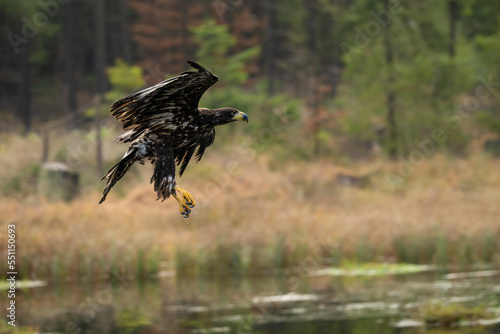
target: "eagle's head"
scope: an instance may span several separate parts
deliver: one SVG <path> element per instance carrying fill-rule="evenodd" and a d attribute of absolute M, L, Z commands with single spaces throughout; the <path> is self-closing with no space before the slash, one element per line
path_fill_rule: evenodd
<path fill-rule="evenodd" d="M 226 123 L 237 121 L 244 121 L 248 123 L 249 120 L 247 115 L 244 113 L 236 109 L 232 108 L 220 108 L 223 109 L 219 111 L 219 116 L 226 120 Z"/>
<path fill-rule="evenodd" d="M 225 107 L 227 108 L 209 109 L 199 108 L 200 112 L 200 116 L 204 118 L 213 126 L 223 125 L 231 122 L 238 121 L 244 121 L 248 122 L 248 116 L 244 113 L 236 109 Z"/>

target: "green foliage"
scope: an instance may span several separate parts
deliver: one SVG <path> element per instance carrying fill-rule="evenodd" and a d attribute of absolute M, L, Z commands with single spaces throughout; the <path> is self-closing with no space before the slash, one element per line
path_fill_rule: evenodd
<path fill-rule="evenodd" d="M 0 185 L 0 195 L 9 196 L 14 196 L 18 195 L 22 196 L 26 196 L 36 191 L 36 187 L 38 176 L 40 169 L 40 164 L 32 164 L 20 169 L 16 174 L 10 177 L 3 181 Z"/>
<path fill-rule="evenodd" d="M 478 124 L 482 126 L 486 129 L 500 135 L 500 118 L 498 114 L 488 111 L 481 111 L 477 116 L 477 120 Z"/>
<path fill-rule="evenodd" d="M 56 55 L 56 51 L 52 48 L 47 48 L 47 44 L 52 44 L 58 35 L 61 30 L 61 24 L 56 21 L 50 21 L 49 19 L 49 23 L 42 27 L 36 37 L 31 43 L 31 48 L 35 49 L 35 52 L 30 52 L 30 56 L 29 60 L 32 65 L 43 67 L 46 66 L 50 61 L 51 63 Z"/>
<path fill-rule="evenodd" d="M 275 246 L 274 255 L 275 255 L 274 262 L 274 267 L 277 268 L 286 268 L 287 256 L 286 258 L 287 249 L 285 243 L 285 238 L 286 237 L 283 236 L 279 237 Z"/>
<path fill-rule="evenodd" d="M 216 24 L 214 20 L 208 20 L 203 24 L 196 27 L 192 27 L 191 30 L 194 35 L 195 41 L 199 44 L 199 48 L 197 52 L 197 55 L 208 61 L 209 59 L 213 62 L 223 62 L 230 47 L 234 46 L 236 43 L 236 39 L 230 35 L 228 25 Z"/>
<path fill-rule="evenodd" d="M 493 265 L 498 244 L 496 233 L 490 230 L 485 230 L 482 235 L 472 236 L 463 235 L 459 240 L 454 240 L 442 231 L 429 230 L 425 230 L 418 234 L 408 235 L 401 235 L 394 238 L 393 245 L 396 256 L 397 262 L 416 263 L 426 264 L 433 263 L 442 267 L 452 264 L 456 264 L 466 269 L 484 265 Z M 449 251 L 453 248 L 453 252 Z"/>
<path fill-rule="evenodd" d="M 157 275 L 160 270 L 161 252 L 157 249 L 156 248 L 149 251 L 147 261 L 147 267 L 146 269 L 149 276 Z"/>
<path fill-rule="evenodd" d="M 45 13 L 44 8 L 39 1 L 27 1 L 5 0 L 0 3 L 0 10 L 1 16 L 0 30 L 5 37 L 12 39 L 19 44 L 13 48 L 19 50 L 26 47 L 29 42 L 30 55 L 29 60 L 30 64 L 42 71 L 50 63 L 55 63 L 54 61 L 57 57 L 57 47 L 55 47 L 58 35 L 61 30 L 61 25 L 58 19 L 49 15 L 46 22 L 40 19 Z M 27 42 L 22 27 L 27 27 L 28 35 Z M 9 45 L 9 52 L 13 51 Z M 56 4 L 58 11 L 60 6 Z M 17 36 L 12 35 L 8 37 L 11 33 Z"/>
<path fill-rule="evenodd" d="M 208 20 L 203 24 L 196 27 L 191 27 L 190 29 L 194 36 L 194 40 L 199 47 L 196 53 L 197 57 L 203 60 L 203 64 L 222 79 L 223 83 L 227 85 L 238 84 L 242 84 L 246 82 L 248 78 L 248 74 L 245 70 L 245 66 L 248 61 L 256 57 L 260 52 L 260 46 L 251 47 L 237 53 L 231 54 L 229 52 L 230 48 L 236 44 L 236 40 L 229 32 L 229 27 L 226 25 L 218 25 L 212 20 Z"/>
<path fill-rule="evenodd" d="M 109 80 L 115 90 L 119 90 L 124 93 L 136 90 L 144 85 L 142 68 L 138 66 L 130 65 L 121 59 L 117 59 L 115 66 L 109 67 L 107 69 Z"/>
<path fill-rule="evenodd" d="M 460 248 L 459 246 L 457 257 L 458 255 L 458 261 L 457 261 L 461 267 L 466 268 L 474 263 L 473 250 L 473 242 L 470 237 L 464 236 L 460 242 L 459 241 Z"/>
<path fill-rule="evenodd" d="M 225 106 L 231 106 L 243 111 L 248 114 L 250 121 L 244 128 L 247 133 L 256 134 L 264 128 L 269 128 L 278 113 L 284 120 L 291 121 L 298 119 L 300 112 L 300 101 L 291 97 L 287 94 L 278 94 L 269 98 L 264 90 L 264 86 L 256 86 L 253 90 L 243 88 L 238 86 L 229 86 L 222 89 L 215 89 L 210 91 L 205 94 L 200 103 L 203 107 L 214 108 Z M 217 133 L 223 133 L 232 130 L 227 128 L 220 128 Z M 255 145 L 269 144 L 268 142 L 256 141 Z"/>
<path fill-rule="evenodd" d="M 484 35 L 490 35 L 498 32 L 500 20 L 499 12 L 500 14 L 500 2 L 496 1 L 482 0 L 465 0 L 462 8 L 463 20 L 463 28 L 464 34 L 468 37 L 472 37 L 477 34 Z"/>
<path fill-rule="evenodd" d="M 143 71 L 141 67 L 127 64 L 126 62 L 121 59 L 117 59 L 115 65 L 107 68 L 108 77 L 112 87 L 105 95 L 105 103 L 111 104 L 120 99 L 144 86 Z M 94 116 L 107 111 L 107 107 L 105 108 L 99 104 L 97 106 L 89 108 L 85 111 L 85 116 L 88 117 L 95 117 Z"/>
<path fill-rule="evenodd" d="M 460 321 L 469 320 L 487 319 L 493 317 L 487 310 L 487 305 L 478 305 L 473 307 L 469 307 L 465 305 L 456 303 L 428 303 L 422 307 L 420 311 L 422 318 L 428 326 L 443 328 L 452 328 L 457 327 Z"/>
<path fill-rule="evenodd" d="M 488 231 L 488 233 L 484 233 L 483 236 L 483 240 L 481 241 L 480 260 L 484 263 L 492 263 L 497 252 L 498 247 L 499 243 L 496 235 Z"/>
<path fill-rule="evenodd" d="M 437 238 L 429 237 L 434 232 L 430 231 L 424 231 L 426 232 L 416 235 L 402 235 L 394 238 L 393 244 L 398 262 L 415 263 L 423 263 L 421 264 L 431 263 L 437 248 Z"/>
<path fill-rule="evenodd" d="M 17 321 L 15 324 L 17 325 L 13 326 L 12 326 L 8 324 L 9 319 L 5 318 L 7 319 L 1 319 L 0 322 L 0 333 L 3 334 L 30 334 L 34 333 L 39 332 L 38 328 L 33 327 L 21 326 L 20 326 Z"/>
<path fill-rule="evenodd" d="M 197 257 L 194 253 L 193 249 L 189 247 L 178 247 L 175 252 L 175 267 L 177 275 L 190 275 L 194 274 L 196 269 Z"/>
<path fill-rule="evenodd" d="M 143 314 L 140 310 L 127 310 L 118 315 L 116 323 L 121 333 L 131 334 L 134 333 L 144 332 L 146 328 L 151 325 L 151 321 L 148 316 Z"/>
<path fill-rule="evenodd" d="M 264 81 L 257 82 L 252 89 L 244 88 L 240 85 L 247 81 L 249 75 L 246 69 L 246 64 L 258 55 L 260 47 L 252 47 L 236 53 L 231 53 L 230 49 L 236 44 L 236 39 L 230 34 L 228 25 L 218 25 L 212 19 L 199 26 L 190 28 L 199 47 L 196 54 L 198 58 L 203 60 L 203 65 L 219 76 L 221 82 L 203 96 L 200 106 L 214 108 L 225 106 L 231 106 L 243 111 L 249 115 L 250 123 L 241 130 L 253 136 L 258 136 L 260 132 L 270 130 L 271 126 L 278 116 L 289 121 L 297 119 L 299 115 L 300 101 L 291 97 L 287 94 L 277 94 L 269 98 Z M 259 140 L 251 141 L 257 146 L 266 146 L 272 143 L 276 143 L 278 138 L 285 139 L 278 130 L 271 134 L 272 140 Z M 232 131 L 235 131 L 233 127 L 218 128 L 218 137 L 223 137 L 229 133 L 233 135 Z"/>
<path fill-rule="evenodd" d="M 457 53 L 453 59 L 448 54 L 447 45 L 449 44 L 447 32 L 449 22 L 442 19 L 442 14 L 446 9 L 443 2 L 439 3 L 418 3 L 402 10 L 400 14 L 392 16 L 390 36 L 394 59 L 392 68 L 387 64 L 385 39 L 389 28 L 380 27 L 380 34 L 372 37 L 366 36 L 367 43 L 349 55 L 339 93 L 339 106 L 347 111 L 341 125 L 346 134 L 360 139 L 381 141 L 388 148 L 395 144 L 401 153 L 407 153 L 414 149 L 417 142 L 431 137 L 434 129 L 445 128 L 447 139 L 438 146 L 457 152 L 463 151 L 469 139 L 466 127 L 452 128 L 446 118 L 448 114 L 456 112 L 455 105 L 461 105 L 460 96 L 464 93 L 472 94 L 475 87 L 477 66 L 473 59 L 477 59 L 477 53 L 467 41 L 459 37 L 456 44 Z M 377 133 L 376 129 L 387 129 L 387 98 L 389 87 L 393 88 L 396 99 L 396 118 L 398 138 L 396 143 L 383 142 Z M 389 82 L 389 74 L 392 70 L 394 82 Z M 366 20 L 375 22 L 373 17 Z"/>
<path fill-rule="evenodd" d="M 237 275 L 245 274 L 250 275 L 263 271 L 278 269 L 285 269 L 304 260 L 307 256 L 307 248 L 301 244 L 296 245 L 293 247 L 288 247 L 286 243 L 285 237 L 280 237 L 274 243 L 266 244 L 253 244 L 249 246 L 236 243 L 232 243 L 219 240 L 211 245 L 201 245 L 196 249 L 180 247 L 176 249 L 175 260 L 176 274 L 179 276 L 189 276 L 194 275 L 203 276 L 226 275 L 229 273 Z"/>
<path fill-rule="evenodd" d="M 361 240 L 357 243 L 355 253 L 355 259 L 356 259 L 361 262 L 370 262 L 375 260 L 377 254 L 376 252 L 377 250 L 370 246 L 368 242 L 366 242 L 366 238 L 363 238 L 363 240 Z"/>
<path fill-rule="evenodd" d="M 475 39 L 475 43 L 479 53 L 484 68 L 480 69 L 481 77 L 487 81 L 493 81 L 497 82 L 500 75 L 500 66 L 497 55 L 500 54 L 500 32 L 492 35 L 477 35 Z M 478 115 L 477 120 L 479 125 L 499 135 L 500 135 L 500 111 L 496 108 L 490 108 L 490 110 L 481 110 Z M 498 94 L 498 86 L 497 84 L 493 86 L 495 90 L 491 96 L 493 104 L 497 106 L 500 104 L 500 94 Z M 483 101 L 483 104 L 488 102 L 490 101 Z"/>
<path fill-rule="evenodd" d="M 468 121 L 476 127 L 465 125 L 452 129 L 443 117 L 467 96 L 472 98 L 480 77 L 498 81 L 500 70 L 498 59 L 500 52 L 500 3 L 488 0 L 466 0 L 458 2 L 458 17 L 456 29 L 456 55 L 449 57 L 450 33 L 449 1 L 398 1 L 391 3 L 396 10 L 390 14 L 390 28 L 383 23 L 388 12 L 382 1 L 279 0 L 275 3 L 275 21 L 266 16 L 267 10 L 259 12 L 252 35 L 272 30 L 273 48 L 256 60 L 268 38 L 255 39 L 255 46 L 242 50 L 238 48 L 247 43 L 236 39 L 246 37 L 246 25 L 237 21 L 219 25 L 212 19 L 186 31 L 185 25 L 162 42 L 155 31 L 164 31 L 166 26 L 157 27 L 141 15 L 134 18 L 133 37 L 139 47 L 160 42 L 168 52 L 159 58 L 190 54 L 193 45 L 190 38 L 178 44 L 170 44 L 191 32 L 200 62 L 222 78 L 211 97 L 212 106 L 232 105 L 247 112 L 252 110 L 251 121 L 244 131 L 256 132 L 260 126 L 266 126 L 279 101 L 267 101 L 266 89 L 261 96 L 260 85 L 267 80 L 267 66 L 273 64 L 276 92 L 281 82 L 291 78 L 301 82 L 294 87 L 298 95 L 311 96 L 306 83 L 312 78 L 322 80 L 333 88 L 323 103 L 343 112 L 340 128 L 322 130 L 313 138 L 323 148 L 335 130 L 341 135 L 364 141 L 378 140 L 386 148 L 397 147 L 401 153 L 409 153 L 415 146 L 415 142 L 429 137 L 435 128 L 447 128 L 447 139 L 439 147 L 462 154 L 470 140 L 470 134 L 485 129 L 500 135 L 500 94 L 495 93 L 481 103 L 482 109 Z M 91 3 L 81 2 L 71 9 L 65 2 L 4 0 L 0 4 L 0 30 L 5 37 L 11 32 L 27 36 L 20 47 L 29 46 L 32 103 L 33 109 L 41 112 L 39 121 L 47 120 L 63 111 L 54 98 L 67 83 L 68 66 L 61 66 L 60 58 L 64 56 L 66 44 L 63 28 L 64 14 L 78 9 L 80 15 L 75 15 L 74 28 L 80 30 L 75 36 L 73 73 L 77 79 L 79 102 L 94 89 L 90 54 L 94 44 L 92 25 L 86 18 L 93 10 Z M 112 102 L 143 86 L 142 69 L 118 60 L 107 72 L 113 89 L 105 95 L 108 102 Z M 387 94 L 390 87 L 394 89 L 396 100 L 397 143 L 390 143 L 376 130 L 387 129 Z M 18 58 L 9 47 L 2 69 L 8 88 L 21 79 L 8 73 L 17 66 Z M 111 11 L 105 22 L 107 26 L 124 28 L 119 39 L 128 35 L 120 20 L 123 14 Z M 385 40 L 387 36 L 392 44 L 394 83 L 388 80 L 389 67 L 386 59 Z M 2 112 L 15 120 L 16 98 L 6 96 L 6 106 Z M 125 42 L 121 40 L 109 44 L 109 55 L 123 55 Z M 249 62 L 261 68 L 251 73 L 261 76 L 249 82 Z M 108 109 L 103 106 L 89 110 L 87 115 L 94 116 Z M 171 8 L 173 17 L 180 17 L 182 8 Z M 249 9 L 250 3 L 240 3 L 237 11 Z M 154 9 L 154 4 L 142 4 L 142 8 Z M 205 6 L 192 4 L 195 12 Z M 161 20 L 164 13 L 160 10 L 157 20 Z M 216 92 L 217 87 L 228 88 Z M 283 138 L 290 143 L 294 138 Z M 140 11 L 132 5 L 129 9 Z M 285 108 L 289 107 L 287 95 Z M 56 6 L 49 10 L 49 3 Z M 247 89 L 239 88 L 245 83 Z M 146 65 L 145 57 L 140 62 Z"/>
<path fill-rule="evenodd" d="M 436 245 L 436 249 L 434 261 L 436 264 L 444 267 L 445 266 L 449 263 L 448 246 L 448 239 L 443 235 L 436 237 L 435 238 Z"/>
<path fill-rule="evenodd" d="M 35 1 L 25 1 L 9 0 L 5 0 L 0 3 L 0 8 L 1 12 L 8 16 L 18 17 L 22 15 L 33 15 L 36 9 L 37 5 Z"/>
<path fill-rule="evenodd" d="M 144 86 L 143 73 L 142 68 L 138 66 L 130 65 L 121 59 L 117 59 L 115 66 L 109 67 L 107 69 L 109 80 L 112 86 L 112 90 L 106 93 L 106 100 L 111 101 L 115 101 L 123 97 L 123 96 Z"/>
<path fill-rule="evenodd" d="M 143 279 L 145 275 L 145 266 L 146 264 L 145 253 L 144 249 L 139 249 L 137 252 L 136 267 L 136 271 L 135 269 L 136 275 L 139 279 Z"/>

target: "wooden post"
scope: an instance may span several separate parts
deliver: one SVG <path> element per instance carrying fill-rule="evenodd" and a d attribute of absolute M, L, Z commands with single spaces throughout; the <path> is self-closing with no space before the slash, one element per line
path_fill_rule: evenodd
<path fill-rule="evenodd" d="M 45 127 L 42 130 L 42 153 L 41 162 L 43 163 L 47 162 L 49 154 L 49 129 Z"/>
<path fill-rule="evenodd" d="M 100 176 L 103 172 L 103 162 L 102 143 L 102 138 L 100 122 L 100 118 L 101 117 L 97 116 L 96 121 L 96 160 L 97 172 L 98 172 Z"/>
<path fill-rule="evenodd" d="M 103 95 L 99 94 L 96 106 L 96 115 L 95 119 L 96 125 L 95 124 L 96 134 L 96 166 L 98 174 L 101 175 L 103 172 L 103 164 L 102 141 L 102 136 L 101 127 L 100 123 L 101 119 Z"/>

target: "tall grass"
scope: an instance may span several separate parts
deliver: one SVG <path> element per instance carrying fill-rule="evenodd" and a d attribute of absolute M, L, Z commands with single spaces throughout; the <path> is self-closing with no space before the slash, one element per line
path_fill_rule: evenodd
<path fill-rule="evenodd" d="M 190 166 L 178 183 L 197 197 L 198 204 L 188 221 L 179 216 L 176 200 L 157 202 L 152 187 L 148 182 L 152 167 L 142 166 L 119 182 L 123 197 L 112 191 L 105 204 L 97 205 L 101 185 L 95 175 L 95 183 L 86 185 L 82 195 L 72 203 L 50 202 L 35 195 L 0 197 L 0 231 L 7 231 L 7 224 L 16 223 L 18 252 L 18 269 L 23 277 L 59 280 L 76 279 L 92 280 L 105 279 L 114 271 L 120 270 L 137 277 L 149 277 L 161 271 L 174 271 L 179 275 L 254 274 L 292 267 L 302 262 L 319 266 L 348 260 L 429 263 L 470 268 L 480 265 L 500 266 L 500 172 L 500 161 L 477 154 L 464 158 L 451 158 L 438 154 L 422 163 L 394 193 L 387 185 L 386 172 L 398 170 L 398 162 L 377 161 L 360 164 L 351 161 L 349 168 L 337 166 L 330 160 L 278 162 L 270 156 L 261 154 L 249 160 L 238 152 L 226 149 L 211 151 L 199 165 Z M 355 175 L 372 174 L 370 185 L 361 189 L 337 185 L 335 178 L 339 173 Z M 88 181 L 96 173 L 81 169 Z M 0 244 L 6 245 L 6 233 L 0 233 Z M 8 272 L 4 260 L 0 265 L 0 273 Z M 238 161 L 238 169 L 227 168 L 233 162 Z M 19 158 L 19 164 L 32 163 Z M 15 142 L 18 151 L 21 143 Z"/>

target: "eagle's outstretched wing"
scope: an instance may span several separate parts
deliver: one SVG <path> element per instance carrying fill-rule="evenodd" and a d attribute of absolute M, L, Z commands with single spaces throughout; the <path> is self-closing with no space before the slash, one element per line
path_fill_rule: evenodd
<path fill-rule="evenodd" d="M 137 138 L 144 130 L 148 129 L 152 132 L 160 131 L 169 125 L 176 126 L 180 126 L 186 122 L 192 121 L 198 114 L 198 104 L 201 97 L 208 88 L 218 81 L 218 77 L 214 75 L 202 66 L 194 62 L 188 61 L 189 65 L 198 71 L 186 71 L 175 77 L 163 81 L 154 86 L 150 87 L 128 96 L 114 103 L 110 110 L 115 118 L 121 122 L 124 130 L 132 130 L 131 134 L 124 141 L 131 141 Z"/>

